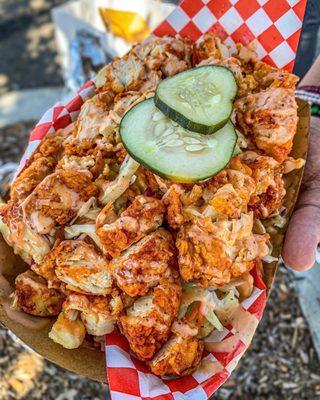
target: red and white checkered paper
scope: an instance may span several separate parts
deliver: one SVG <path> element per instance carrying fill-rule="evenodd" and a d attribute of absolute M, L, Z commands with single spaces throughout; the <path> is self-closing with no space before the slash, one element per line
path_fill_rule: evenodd
<path fill-rule="evenodd" d="M 191 376 L 174 379 L 162 379 L 151 374 L 146 365 L 138 360 L 130 353 L 127 341 L 119 332 L 114 332 L 106 336 L 106 368 L 112 400 L 207 400 L 228 378 L 249 345 L 266 306 L 266 287 L 258 270 L 255 269 L 251 272 L 254 278 L 254 290 L 252 295 L 240 305 L 231 325 L 224 328 L 223 332 L 216 331 L 206 339 L 206 353 L 198 370 Z M 247 44 L 256 39 L 260 59 L 279 68 L 293 69 L 307 0 L 183 0 L 173 12 L 154 32 L 157 36 L 172 35 L 188 36 L 195 41 L 200 40 L 206 32 L 214 31 L 229 45 L 234 47 L 236 42 Z M 46 112 L 31 134 L 29 144 L 20 164 L 19 171 L 27 164 L 30 157 L 46 134 L 67 126 L 76 119 L 83 102 L 94 94 L 94 81 L 90 81 L 79 89 L 78 95 L 65 105 L 57 104 Z"/>

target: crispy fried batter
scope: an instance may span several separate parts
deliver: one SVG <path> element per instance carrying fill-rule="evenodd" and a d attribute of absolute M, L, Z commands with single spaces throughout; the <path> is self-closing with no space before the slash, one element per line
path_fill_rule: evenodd
<path fill-rule="evenodd" d="M 61 312 L 53 325 L 51 330 L 49 333 L 49 338 L 55 342 L 68 349 L 75 349 L 79 347 L 82 343 L 85 337 L 86 332 L 85 327 L 82 321 L 79 317 L 78 312 L 72 313 L 74 314 Z"/>
<path fill-rule="evenodd" d="M 135 301 L 133 305 L 119 318 L 119 322 L 121 330 L 128 340 L 131 348 L 140 360 L 150 360 L 161 346 L 165 343 L 169 336 L 171 325 L 178 312 L 179 305 L 181 294 L 181 285 L 176 281 L 163 280 L 161 284 L 154 289 L 148 296 L 142 297 Z"/>
<path fill-rule="evenodd" d="M 164 211 L 164 207 L 161 201 L 154 198 L 141 195 L 136 197 L 133 202 L 125 211 L 121 213 L 120 218 L 108 225 L 104 225 L 96 230 L 96 232 L 103 246 L 105 252 L 114 257 L 119 256 L 121 252 L 128 248 L 131 245 L 139 240 L 162 224 Z"/>
<path fill-rule="evenodd" d="M 71 294 L 67 299 L 63 305 L 64 312 L 68 313 L 79 310 L 81 319 L 84 324 L 88 334 L 100 336 L 112 332 L 118 315 L 124 309 L 124 303 L 120 295 L 110 296 L 88 296 L 77 294 Z"/>
<path fill-rule="evenodd" d="M 174 243 L 171 234 L 161 228 L 150 234 L 132 246 L 119 257 L 111 261 L 109 267 L 111 273 L 115 279 L 119 288 L 132 297 L 145 295 L 149 289 L 159 284 L 162 278 L 168 278 L 171 274 L 170 267 L 173 261 Z"/>
<path fill-rule="evenodd" d="M 45 280 L 30 270 L 27 271 L 17 276 L 15 281 L 16 289 L 14 293 L 14 306 L 28 313 L 36 316 L 45 317 L 58 315 L 61 310 L 63 302 L 65 298 L 61 292 L 57 290 L 48 288 Z"/>
<path fill-rule="evenodd" d="M 45 177 L 54 171 L 55 164 L 55 160 L 51 157 L 39 157 L 32 162 L 28 167 L 26 167 L 14 181 L 11 187 L 10 192 L 10 197 L 13 202 L 18 203 L 22 202 L 36 187 Z"/>
<path fill-rule="evenodd" d="M 68 240 L 60 243 L 58 247 L 54 251 L 56 255 L 55 263 L 56 263 L 55 273 L 58 279 L 67 284 L 67 288 L 82 293 L 101 295 L 105 295 L 110 293 L 112 289 L 112 278 L 108 268 L 108 262 L 95 250 L 94 246 L 83 241 L 77 240 Z"/>
<path fill-rule="evenodd" d="M 238 277 L 245 274 L 253 268 L 255 258 L 267 255 L 269 251 L 267 245 L 263 246 L 269 235 L 262 236 L 258 246 L 258 240 L 252 232 L 253 224 L 253 214 L 242 214 L 240 219 L 218 221 L 213 223 L 210 217 L 195 219 L 190 223 L 185 225 L 180 229 L 177 238 L 176 245 L 179 251 L 179 265 L 181 277 L 186 281 L 194 281 L 198 282 L 200 286 L 207 287 L 211 285 L 221 286 L 230 282 L 233 277 Z"/>
<path fill-rule="evenodd" d="M 91 174 L 85 171 L 79 171 L 74 168 L 69 170 L 60 170 L 46 177 L 29 196 L 24 202 L 22 206 L 25 219 L 32 229 L 41 234 L 49 233 L 56 225 L 64 225 L 74 218 L 84 202 L 97 194 L 97 186 L 91 182 Z"/>
<path fill-rule="evenodd" d="M 204 348 L 203 342 L 193 335 L 180 335 L 175 333 L 164 345 L 158 352 L 149 364 L 151 370 L 154 374 L 159 376 L 172 375 L 184 376 L 192 374 L 197 368 L 201 360 Z"/>
<path fill-rule="evenodd" d="M 298 119 L 297 114 L 297 105 L 295 99 L 295 94 L 293 89 L 278 88 L 270 87 L 269 89 L 256 93 L 251 93 L 235 102 L 238 123 L 246 134 L 252 135 L 257 147 L 281 163 L 286 159 L 291 150 L 292 146 L 293 138 L 296 132 Z"/>

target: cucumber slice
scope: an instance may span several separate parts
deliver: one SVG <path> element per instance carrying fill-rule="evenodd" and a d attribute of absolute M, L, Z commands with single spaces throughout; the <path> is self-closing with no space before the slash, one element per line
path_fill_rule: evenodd
<path fill-rule="evenodd" d="M 233 73 L 227 68 L 222 66 L 204 66 L 191 69 L 164 80 L 160 82 L 156 90 L 155 99 L 156 106 L 166 115 L 184 128 L 192 131 L 204 134 L 211 134 L 217 131 L 227 123 L 231 115 L 233 107 L 233 100 L 237 93 L 238 88 L 236 80 Z"/>
<path fill-rule="evenodd" d="M 168 118 L 155 107 L 153 97 L 137 104 L 125 114 L 121 121 L 120 132 L 121 139 L 128 153 L 137 161 L 158 175 L 174 182 L 191 183 L 207 179 L 219 172 L 228 164 L 232 156 L 237 140 L 236 131 L 230 121 L 224 127 L 213 135 L 204 135 L 186 130 Z"/>

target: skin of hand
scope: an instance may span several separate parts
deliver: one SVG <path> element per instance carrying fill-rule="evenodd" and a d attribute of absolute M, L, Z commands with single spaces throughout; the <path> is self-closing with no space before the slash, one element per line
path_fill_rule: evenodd
<path fill-rule="evenodd" d="M 315 117 L 311 117 L 309 149 L 305 171 L 299 196 L 296 207 L 289 224 L 282 253 L 283 260 L 286 266 L 297 271 L 305 271 L 309 269 L 314 265 L 317 247 L 320 241 L 320 144 L 320 118 Z M 301 83 L 301 85 L 320 85 L 320 56 Z"/>

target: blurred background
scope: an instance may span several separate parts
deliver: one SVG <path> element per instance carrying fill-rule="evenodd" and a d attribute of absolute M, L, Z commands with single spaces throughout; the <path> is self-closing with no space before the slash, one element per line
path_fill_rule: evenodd
<path fill-rule="evenodd" d="M 111 0 L 83 0 L 71 3 L 61 0 L 0 0 L 0 180 L 6 177 L 15 167 L 24 149 L 29 132 L 45 110 L 57 101 L 70 97 L 76 88 L 89 78 L 115 55 L 124 53 L 131 42 L 148 34 L 148 26 L 153 26 L 167 15 L 177 1 L 160 4 L 159 0 L 148 0 L 143 21 L 132 15 L 116 15 L 97 10 L 99 4 L 116 3 Z M 319 310 L 320 292 L 314 283 L 320 278 L 317 268 L 311 273 L 294 276 L 281 265 L 265 315 L 251 346 L 236 371 L 214 398 L 224 400 L 259 400 L 302 399 L 311 400 L 320 399 L 320 365 L 318 355 L 320 351 L 320 315 Z M 108 399 L 108 387 L 74 375 L 44 360 L 26 348 L 8 332 L 0 328 L 0 399 L 84 400 Z M 295 71 L 302 78 L 319 52 L 320 0 L 309 0 Z M 136 3 L 131 0 L 131 7 Z"/>

